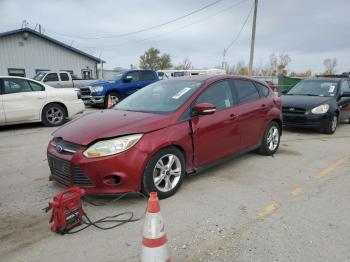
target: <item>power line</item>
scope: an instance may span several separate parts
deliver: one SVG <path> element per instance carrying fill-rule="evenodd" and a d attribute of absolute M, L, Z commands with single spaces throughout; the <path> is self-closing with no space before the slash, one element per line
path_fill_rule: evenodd
<path fill-rule="evenodd" d="M 93 37 L 89 37 L 75 36 L 59 33 L 56 32 L 52 30 L 47 30 L 58 35 L 64 36 L 72 38 L 88 40 L 97 39 L 118 38 L 127 36 L 137 34 L 155 29 L 175 22 L 183 19 L 192 15 L 208 8 L 224 0 L 217 0 L 204 6 L 191 12 L 181 16 L 173 19 L 166 22 L 149 27 L 138 30 L 116 35 L 105 36 Z"/>
<path fill-rule="evenodd" d="M 110 45 L 98 46 L 101 47 L 117 47 L 125 45 L 132 43 L 138 43 L 150 40 L 155 38 L 159 38 L 161 36 L 167 35 L 173 33 L 187 28 L 194 25 L 202 22 L 206 20 L 214 17 L 220 14 L 230 10 L 233 8 L 238 6 L 243 3 L 247 1 L 248 0 L 243 0 L 234 4 L 224 8 L 215 13 L 205 17 L 192 23 L 185 25 L 181 27 L 176 28 L 176 29 L 165 32 L 135 41 L 128 41 L 115 45 Z M 91 48 L 89 47 L 80 47 L 83 48 Z"/>
<path fill-rule="evenodd" d="M 247 16 L 244 21 L 241 28 L 240 29 L 237 34 L 234 38 L 228 45 L 225 49 L 224 47 L 223 56 L 222 67 L 224 68 L 226 67 L 226 63 L 225 60 L 227 52 L 235 43 L 239 38 L 242 32 L 246 25 L 254 7 L 254 4 L 250 9 Z"/>

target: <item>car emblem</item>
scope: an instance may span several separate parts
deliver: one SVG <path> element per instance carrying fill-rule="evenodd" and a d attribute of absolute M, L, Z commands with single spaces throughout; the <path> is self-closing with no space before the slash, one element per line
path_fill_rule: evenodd
<path fill-rule="evenodd" d="M 295 111 L 295 108 L 292 107 L 288 109 L 291 111 Z"/>
<path fill-rule="evenodd" d="M 63 151 L 63 147 L 60 145 L 56 145 L 56 147 L 55 147 L 57 152 L 59 152 L 59 153 Z"/>

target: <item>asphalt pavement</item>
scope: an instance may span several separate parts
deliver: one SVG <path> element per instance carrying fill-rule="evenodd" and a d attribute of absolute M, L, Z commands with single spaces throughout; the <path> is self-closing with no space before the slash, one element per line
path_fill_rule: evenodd
<path fill-rule="evenodd" d="M 164 218 L 169 244 L 169 250 L 172 261 L 318 261 L 350 261 L 350 128 L 350 124 L 341 124 L 334 135 L 327 135 L 308 130 L 284 130 L 279 151 L 272 158 L 252 153 L 231 160 L 196 176 L 186 178 L 180 190 L 172 197 L 161 201 L 161 211 Z M 76 234 L 60 236 L 49 231 L 49 215 L 41 211 L 56 193 L 63 189 L 56 184 L 48 181 L 49 171 L 46 156 L 46 146 L 55 128 L 44 127 L 40 124 L 28 124 L 0 128 L 0 243 L 0 261 L 77 261 L 137 261 L 141 250 L 143 220 L 106 231 L 90 228 Z M 95 219 L 125 211 L 134 211 L 136 216 L 142 215 L 147 202 L 139 198 L 133 197 L 102 207 L 95 207 L 88 204 L 83 206 L 91 218 Z M 110 199 L 98 199 L 106 202 Z"/>

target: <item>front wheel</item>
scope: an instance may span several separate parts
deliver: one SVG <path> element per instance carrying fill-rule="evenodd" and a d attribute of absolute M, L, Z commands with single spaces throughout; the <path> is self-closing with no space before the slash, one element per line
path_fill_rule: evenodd
<path fill-rule="evenodd" d="M 178 148 L 174 147 L 168 147 L 160 151 L 151 158 L 146 168 L 143 176 L 142 187 L 142 191 L 148 195 L 151 192 L 157 192 L 160 199 L 169 197 L 175 193 L 181 185 L 183 178 L 185 174 L 185 161 L 184 156 Z"/>
<path fill-rule="evenodd" d="M 113 106 L 121 101 L 121 97 L 118 93 L 114 92 L 111 92 L 109 93 L 105 96 L 104 105 L 105 108 L 109 108 Z"/>
<path fill-rule="evenodd" d="M 263 138 L 262 143 L 259 149 L 259 152 L 264 155 L 273 155 L 278 149 L 280 141 L 280 129 L 279 125 L 275 122 L 271 122 L 268 126 L 266 130 Z"/>
<path fill-rule="evenodd" d="M 333 134 L 336 130 L 338 123 L 338 117 L 339 116 L 335 115 L 330 118 L 328 122 L 326 127 L 324 129 L 324 133 L 329 134 Z"/>

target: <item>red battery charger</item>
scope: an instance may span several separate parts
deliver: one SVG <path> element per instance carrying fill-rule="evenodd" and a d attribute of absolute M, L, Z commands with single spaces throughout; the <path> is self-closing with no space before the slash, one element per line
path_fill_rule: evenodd
<path fill-rule="evenodd" d="M 86 215 L 84 211 L 83 212 L 81 197 L 84 196 L 85 192 L 84 190 L 77 187 L 71 187 L 66 190 L 55 195 L 52 202 L 49 203 L 49 207 L 45 210 L 47 211 L 52 210 L 50 221 L 51 225 L 51 231 L 56 233 L 63 234 L 67 233 L 73 228 L 82 224 L 82 217 Z"/>

